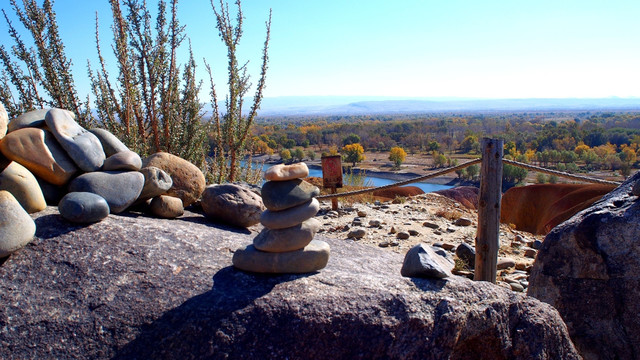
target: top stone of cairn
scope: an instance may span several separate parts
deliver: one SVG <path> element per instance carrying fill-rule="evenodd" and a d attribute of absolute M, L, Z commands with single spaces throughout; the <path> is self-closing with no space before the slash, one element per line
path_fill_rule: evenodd
<path fill-rule="evenodd" d="M 281 164 L 275 165 L 267 169 L 264 174 L 264 179 L 268 181 L 284 181 L 302 178 L 306 178 L 309 174 L 309 170 L 306 164 L 301 162 L 299 163 L 288 165 Z"/>

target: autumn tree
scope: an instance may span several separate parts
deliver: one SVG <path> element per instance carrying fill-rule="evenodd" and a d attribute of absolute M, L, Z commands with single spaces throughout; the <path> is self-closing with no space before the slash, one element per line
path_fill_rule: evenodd
<path fill-rule="evenodd" d="M 345 145 L 342 149 L 343 154 L 343 158 L 345 162 L 350 162 L 355 168 L 356 163 L 360 162 L 365 160 L 364 150 L 361 144 L 357 143 Z"/>
<path fill-rule="evenodd" d="M 286 149 L 282 149 L 279 154 L 281 158 L 284 163 L 288 163 L 292 158 L 292 156 L 290 150 Z"/>
<path fill-rule="evenodd" d="M 394 147 L 390 150 L 389 159 L 390 161 L 394 162 L 396 168 L 399 168 L 406 158 L 407 155 L 405 151 L 402 147 L 396 147 L 398 146 Z"/>

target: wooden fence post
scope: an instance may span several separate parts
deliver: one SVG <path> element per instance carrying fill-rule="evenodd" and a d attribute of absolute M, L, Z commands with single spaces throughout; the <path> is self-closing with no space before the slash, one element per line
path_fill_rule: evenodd
<path fill-rule="evenodd" d="M 497 264 L 497 258 L 499 246 L 499 233 L 501 202 L 502 176 L 503 140 L 482 138 L 482 153 L 481 174 L 479 194 L 477 235 L 475 241 L 476 248 L 474 280 L 496 282 Z"/>

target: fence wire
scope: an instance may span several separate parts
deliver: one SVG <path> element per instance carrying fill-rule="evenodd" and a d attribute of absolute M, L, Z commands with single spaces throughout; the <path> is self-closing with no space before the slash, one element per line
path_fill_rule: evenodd
<path fill-rule="evenodd" d="M 358 195 L 405 185 L 422 181 L 462 169 L 475 164 L 482 163 L 482 158 L 472 160 L 453 167 L 446 168 L 442 170 L 418 177 L 378 187 L 364 189 L 341 193 L 322 195 L 316 198 L 322 200 Z M 549 174 L 584 182 L 592 183 L 616 185 L 620 185 L 620 182 L 605 180 L 554 170 L 519 162 L 513 160 L 503 159 L 503 163 L 533 171 Z"/>

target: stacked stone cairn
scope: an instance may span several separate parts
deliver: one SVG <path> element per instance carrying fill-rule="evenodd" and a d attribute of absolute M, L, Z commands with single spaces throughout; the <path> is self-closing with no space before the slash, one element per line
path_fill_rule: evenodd
<path fill-rule="evenodd" d="M 79 223 L 92 223 L 102 220 L 111 213 L 119 213 L 136 204 L 147 203 L 149 212 L 157 217 L 174 218 L 183 214 L 184 208 L 198 200 L 205 186 L 205 177 L 196 166 L 185 160 L 173 155 L 161 152 L 142 160 L 138 154 L 130 150 L 112 134 L 103 129 L 86 130 L 77 123 L 72 112 L 61 109 L 40 109 L 25 113 L 9 121 L 5 107 L 0 103 L 0 258 L 6 257 L 31 241 L 36 233 L 35 224 L 29 214 L 44 210 L 47 205 L 57 206 L 61 216 L 69 221 Z"/>
<path fill-rule="evenodd" d="M 261 213 L 260 222 L 265 228 L 255 237 L 252 244 L 236 251 L 233 257 L 233 265 L 237 268 L 248 272 L 281 274 L 292 273 L 307 273 L 317 271 L 325 267 L 329 259 L 330 247 L 326 242 L 312 239 L 322 224 L 317 220 L 313 218 L 319 210 L 319 202 L 315 197 L 319 195 L 319 188 L 301 179 L 308 176 L 309 171 L 305 162 L 291 165 L 276 165 L 266 170 L 264 177 L 267 182 L 263 185 L 261 193 L 264 206 L 268 209 Z"/>

